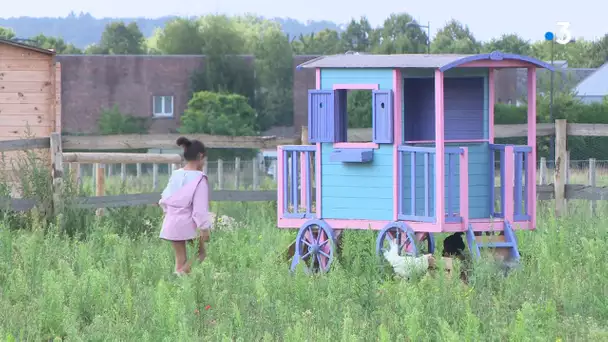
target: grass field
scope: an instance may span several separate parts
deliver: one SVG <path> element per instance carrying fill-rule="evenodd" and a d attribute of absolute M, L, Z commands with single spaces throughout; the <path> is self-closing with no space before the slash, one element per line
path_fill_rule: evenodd
<path fill-rule="evenodd" d="M 573 214 L 557 221 L 542 209 L 537 232 L 519 232 L 520 248 L 525 257 L 522 268 L 504 279 L 487 259 L 475 265 L 468 287 L 440 273 L 408 282 L 391 279 L 390 275 L 379 271 L 373 250 L 375 232 L 345 232 L 341 257 L 329 274 L 312 277 L 288 273 L 288 262 L 281 260 L 280 254 L 295 235 L 295 231 L 280 231 L 274 226 L 275 215 L 272 203 L 234 204 L 213 209 L 237 219 L 241 224 L 230 229 L 213 231 L 206 262 L 197 266 L 189 277 L 176 278 L 172 275 L 173 261 L 170 246 L 157 238 L 161 214 L 156 207 L 116 209 L 101 219 L 91 217 L 82 229 L 80 238 L 71 238 L 32 214 L 22 218 L 8 213 L 0 226 L 0 335 L 8 341 L 38 341 L 61 337 L 66 340 L 111 341 L 418 341 L 608 341 L 608 268 L 606 246 L 608 239 L 608 217 L 590 218 L 585 207 L 573 208 Z"/>
<path fill-rule="evenodd" d="M 171 246 L 157 238 L 162 217 L 159 207 L 131 207 L 106 210 L 106 215 L 97 218 L 92 210 L 67 210 L 61 220 L 47 217 L 35 210 L 27 213 L 0 212 L 0 338 L 10 341 L 68 340 L 73 341 L 587 341 L 608 341 L 608 268 L 606 246 L 608 239 L 608 202 L 598 202 L 599 217 L 591 217 L 587 201 L 569 201 L 570 213 L 557 221 L 551 213 L 551 201 L 539 203 L 539 225 L 535 232 L 517 232 L 523 257 L 521 268 L 504 278 L 488 255 L 474 265 L 467 285 L 440 272 L 407 282 L 393 279 L 391 274 L 380 269 L 374 250 L 376 231 L 348 231 L 343 234 L 341 254 L 329 274 L 311 277 L 299 272 L 292 274 L 288 271 L 289 263 L 282 255 L 297 231 L 276 229 L 276 203 L 212 203 L 215 214 L 233 217 L 239 224 L 213 231 L 206 261 L 196 266 L 190 276 L 180 279 L 172 275 L 174 264 Z M 50 172 L 36 170 L 23 172 L 29 193 L 42 197 L 50 193 Z M 120 179 L 105 182 L 109 193 L 120 193 Z M 129 184 L 127 192 L 145 192 L 147 180 L 140 185 Z M 87 179 L 84 187 L 93 190 Z M 54 221 L 65 222 L 60 228 Z M 441 247 L 441 235 L 436 244 Z"/>

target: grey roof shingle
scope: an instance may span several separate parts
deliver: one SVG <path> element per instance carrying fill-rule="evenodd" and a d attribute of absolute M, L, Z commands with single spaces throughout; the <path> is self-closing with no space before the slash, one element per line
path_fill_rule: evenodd
<path fill-rule="evenodd" d="M 301 64 L 298 68 L 439 68 L 457 60 L 474 55 L 441 54 L 398 54 L 390 55 L 368 54 L 343 54 L 341 55 L 323 56 Z"/>

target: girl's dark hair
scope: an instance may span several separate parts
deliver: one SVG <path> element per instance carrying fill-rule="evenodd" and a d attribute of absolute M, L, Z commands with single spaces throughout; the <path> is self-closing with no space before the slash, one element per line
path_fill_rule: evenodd
<path fill-rule="evenodd" d="M 201 141 L 197 140 L 190 140 L 185 137 L 179 137 L 176 142 L 178 146 L 183 147 L 184 151 L 183 155 L 185 160 L 189 161 L 193 161 L 198 159 L 199 154 L 205 154 L 206 150 L 204 145 Z"/>

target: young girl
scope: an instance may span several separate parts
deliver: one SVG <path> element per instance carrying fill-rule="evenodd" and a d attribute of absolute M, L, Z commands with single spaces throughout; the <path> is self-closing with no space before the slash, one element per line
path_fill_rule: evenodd
<path fill-rule="evenodd" d="M 165 216 L 159 238 L 171 241 L 175 252 L 175 274 L 182 275 L 190 271 L 191 262 L 187 261 L 186 246 L 187 241 L 193 242 L 195 238 L 199 240 L 198 260 L 203 261 L 205 257 L 205 248 L 204 243 L 209 240 L 210 217 L 209 212 L 209 191 L 207 178 L 202 171 L 205 149 L 203 143 L 197 140 L 190 140 L 181 136 L 177 141 L 177 145 L 184 149 L 183 155 L 187 163 L 183 168 L 173 172 L 158 204 L 162 207 Z"/>

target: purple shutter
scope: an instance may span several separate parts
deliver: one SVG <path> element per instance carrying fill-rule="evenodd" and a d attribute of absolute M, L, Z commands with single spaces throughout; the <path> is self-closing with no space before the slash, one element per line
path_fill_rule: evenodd
<path fill-rule="evenodd" d="M 330 90 L 309 90 L 308 99 L 308 137 L 310 143 L 323 142 L 334 142 L 335 138 L 335 130 L 336 114 L 334 110 L 334 91 Z"/>
<path fill-rule="evenodd" d="M 373 143 L 385 143 L 389 144 L 393 143 L 393 95 L 392 90 L 374 90 L 372 96 L 372 106 L 373 114 L 372 112 L 373 128 Z"/>

